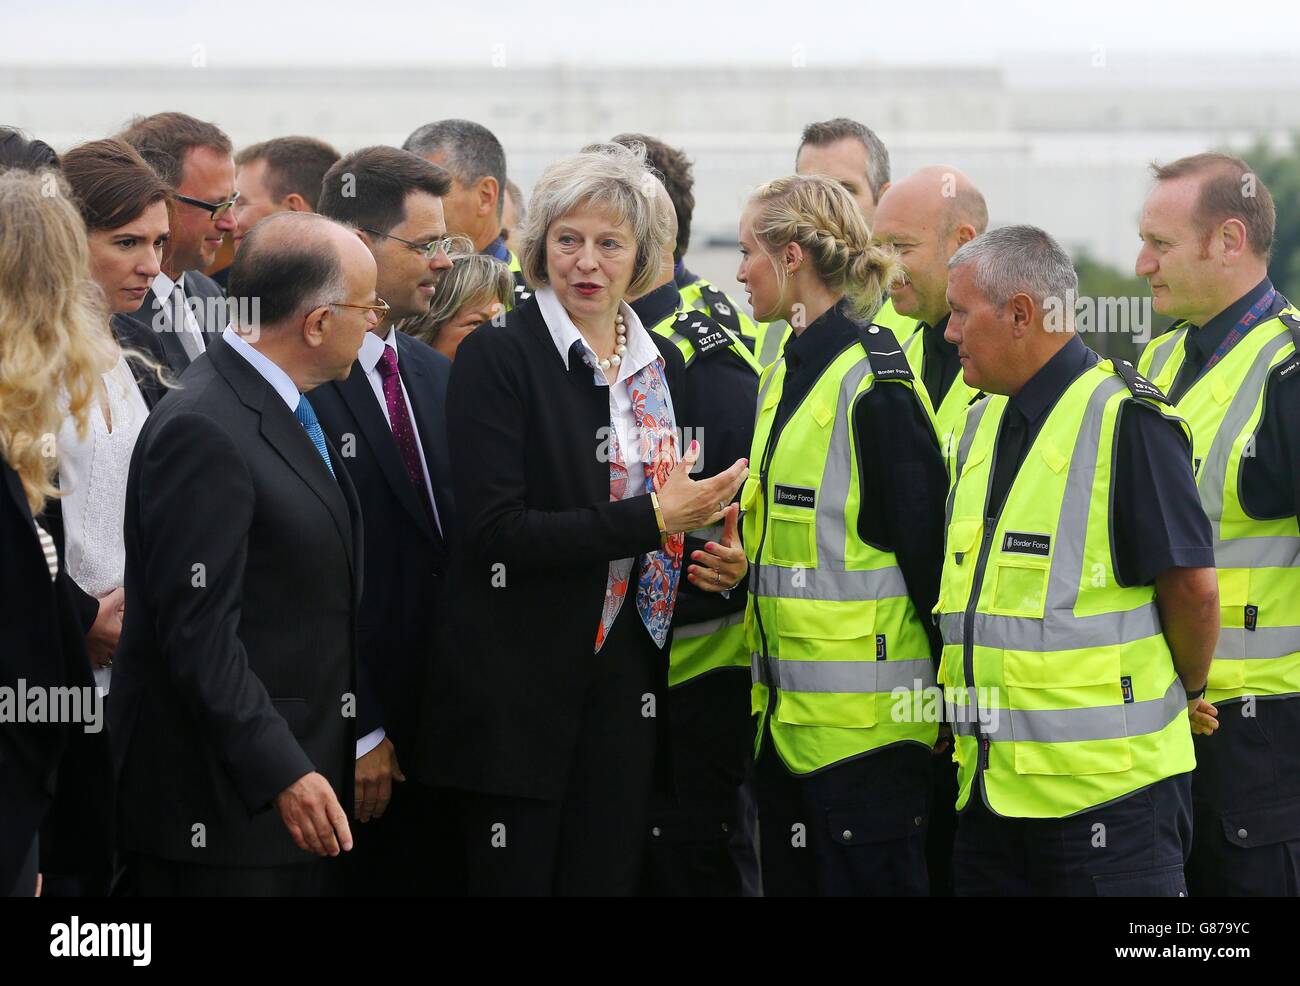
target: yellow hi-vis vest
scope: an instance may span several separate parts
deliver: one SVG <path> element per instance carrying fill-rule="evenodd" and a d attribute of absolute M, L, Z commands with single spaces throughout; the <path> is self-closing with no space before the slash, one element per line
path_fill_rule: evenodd
<path fill-rule="evenodd" d="M 1300 338 L 1300 311 L 1290 306 L 1273 318 L 1256 324 L 1216 363 L 1189 387 L 1175 407 L 1191 426 L 1200 500 L 1212 526 L 1221 608 L 1221 631 L 1209 675 L 1206 699 L 1213 703 L 1248 695 L 1273 696 L 1300 693 L 1300 538 L 1295 515 L 1273 520 L 1258 520 L 1247 515 L 1240 498 L 1243 461 L 1251 457 L 1264 410 L 1267 381 L 1281 363 L 1290 362 L 1280 373 L 1300 372 L 1297 342 Z M 1138 364 L 1158 387 L 1170 388 L 1185 360 L 1186 326 L 1163 335 L 1149 343 Z"/>
<path fill-rule="evenodd" d="M 745 613 L 740 612 L 693 624 L 675 624 L 669 660 L 669 687 L 675 687 L 708 672 L 727 667 L 747 667 L 750 663 L 743 622 Z M 699 355 L 724 346 L 758 376 L 762 370 L 747 346 L 731 331 L 711 320 L 705 313 L 677 309 L 652 327 L 652 331 L 672 341 L 682 353 L 688 372 Z M 721 524 L 691 532 L 694 536 L 720 541 L 723 535 Z"/>
<path fill-rule="evenodd" d="M 735 302 L 723 292 L 706 279 L 701 278 L 679 289 L 682 308 L 702 311 L 721 324 L 735 325 L 734 331 L 743 338 L 755 342 L 759 335 L 759 325 Z"/>
<path fill-rule="evenodd" d="M 958 809 L 964 808 L 982 779 L 983 797 L 990 810 L 1006 817 L 1061 818 L 1122 797 L 1163 778 L 1191 770 L 1195 764 L 1185 694 L 1164 637 L 1152 586 L 1121 587 L 1114 571 L 1111 534 L 1112 461 L 1120 409 L 1128 400 L 1165 400 L 1128 365 L 1104 360 L 1077 377 L 1056 402 L 1027 452 L 996 520 L 985 523 L 997 435 L 1008 398 L 986 396 L 967 411 L 950 467 L 945 554 L 937 611 L 944 645 L 940 670 L 959 769 Z"/>
<path fill-rule="evenodd" d="M 523 275 L 522 266 L 518 258 L 513 252 L 508 250 L 509 258 L 509 266 L 513 279 L 513 295 L 512 302 L 507 308 L 507 312 L 532 297 L 532 291 L 527 285 Z"/>
<path fill-rule="evenodd" d="M 768 323 L 756 323 L 758 327 L 756 350 L 759 363 L 765 367 L 771 365 L 781 354 L 791 331 L 789 324 L 784 319 Z M 902 315 L 894 309 L 892 299 L 887 297 L 870 321 L 874 324 L 889 328 L 901 345 L 916 334 L 920 324 L 915 320 Z M 929 403 L 922 387 L 917 387 L 917 393 L 923 396 L 923 402 Z"/>
<path fill-rule="evenodd" d="M 854 407 L 874 386 L 913 386 L 911 370 L 889 331 L 873 324 L 831 361 L 776 435 L 772 428 L 785 377 L 784 358 L 763 371 L 749 475 L 742 493 L 742 537 L 752 567 L 745 625 L 753 655 L 753 708 L 759 715 L 758 742 L 767 723 L 778 755 L 792 772 L 802 775 L 899 742 L 935 743 L 938 715 L 925 715 L 925 692 L 934 688 L 935 677 L 928 639 L 894 554 L 862 542 L 856 526 L 860 507 L 859 472 L 853 425 Z M 871 463 L 869 468 L 888 468 L 888 463 Z"/>
<path fill-rule="evenodd" d="M 924 385 L 925 348 L 923 342 L 923 327 L 917 322 L 917 329 L 901 344 L 917 381 L 916 390 L 931 417 L 942 448 L 946 450 L 950 444 L 950 438 L 962 417 L 965 410 L 981 392 L 965 383 L 964 378 L 960 370 L 943 396 L 939 406 L 935 408 Z"/>

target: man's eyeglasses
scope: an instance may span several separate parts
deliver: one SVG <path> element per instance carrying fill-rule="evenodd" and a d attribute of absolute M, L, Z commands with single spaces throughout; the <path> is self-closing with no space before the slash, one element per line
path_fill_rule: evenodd
<path fill-rule="evenodd" d="M 453 247 L 453 237 L 449 236 L 429 241 L 425 243 L 418 243 L 395 236 L 390 233 L 386 233 L 366 227 L 356 227 L 359 229 L 370 234 L 395 240 L 423 255 L 426 260 L 432 260 L 440 250 L 445 254 L 450 252 Z"/>
<path fill-rule="evenodd" d="M 240 197 L 240 192 L 236 191 L 229 200 L 218 203 L 210 203 L 206 201 L 177 193 L 173 193 L 175 198 L 179 201 L 192 206 L 206 210 L 211 214 L 212 221 L 217 221 L 236 204 Z"/>
<path fill-rule="evenodd" d="M 332 306 L 349 308 L 375 312 L 381 322 L 386 319 L 390 311 L 390 305 L 381 299 L 377 299 L 377 303 L 373 305 L 362 305 L 347 303 L 327 303 Z"/>

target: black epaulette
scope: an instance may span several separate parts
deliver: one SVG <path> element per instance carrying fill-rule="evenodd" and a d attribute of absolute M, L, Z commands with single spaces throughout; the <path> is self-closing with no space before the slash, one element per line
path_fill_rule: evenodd
<path fill-rule="evenodd" d="M 735 309 L 733 304 L 722 291 L 711 285 L 701 286 L 701 296 L 707 307 L 710 315 L 716 322 L 728 328 L 739 335 L 742 331 L 739 314 Z"/>
<path fill-rule="evenodd" d="M 1110 361 L 1117 374 L 1121 376 L 1128 388 L 1135 396 L 1155 401 L 1173 407 L 1173 403 L 1158 387 L 1142 376 L 1128 360 L 1111 359 Z"/>
<path fill-rule="evenodd" d="M 1279 380 L 1294 375 L 1300 367 L 1300 321 L 1290 314 L 1280 313 L 1277 316 L 1290 331 L 1294 348 L 1292 355 L 1285 360 L 1275 372 Z"/>
<path fill-rule="evenodd" d="M 533 295 L 533 293 L 526 283 L 521 271 L 512 271 L 514 283 L 513 290 L 513 303 L 517 306 L 530 299 Z"/>
<path fill-rule="evenodd" d="M 887 380 L 914 380 L 914 375 L 910 365 L 894 332 L 888 328 L 873 323 L 857 326 L 860 343 L 868 355 L 873 375 L 878 379 Z"/>
<path fill-rule="evenodd" d="M 707 314 L 697 310 L 683 310 L 678 313 L 672 324 L 673 331 L 685 338 L 692 344 L 698 356 L 708 356 L 729 350 L 733 339 L 724 328 Z"/>

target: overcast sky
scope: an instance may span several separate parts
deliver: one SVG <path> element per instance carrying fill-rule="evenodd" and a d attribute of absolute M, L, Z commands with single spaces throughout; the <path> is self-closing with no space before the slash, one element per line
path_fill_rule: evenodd
<path fill-rule="evenodd" d="M 0 0 L 0 22 L 6 42 L 0 53 L 1 64 L 154 65 L 188 66 L 200 54 L 208 66 L 336 64 L 349 66 L 450 63 L 503 67 L 542 64 L 657 64 L 789 66 L 798 58 L 809 68 L 870 63 L 1005 63 L 1058 53 L 1077 63 L 1101 57 L 1130 60 L 1148 56 L 1237 57 L 1258 66 L 1260 53 L 1292 49 L 1300 32 L 1300 13 L 1286 0 L 1250 0 L 1137 3 L 1132 0 L 1073 0 L 1067 3 L 1020 0 L 900 0 L 896 5 L 875 0 L 647 0 L 637 3 L 620 0 L 484 0 L 312 0 L 179 0 L 170 4 L 137 0 Z"/>

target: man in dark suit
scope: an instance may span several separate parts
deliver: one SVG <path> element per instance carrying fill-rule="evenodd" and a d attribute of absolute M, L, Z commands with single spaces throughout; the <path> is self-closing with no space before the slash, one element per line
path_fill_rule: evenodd
<path fill-rule="evenodd" d="M 370 147 L 345 156 L 323 178 L 320 213 L 357 228 L 377 263 L 379 295 L 391 306 L 387 316 L 369 332 L 347 379 L 323 386 L 313 400 L 328 437 L 343 450 L 343 462 L 356 488 L 366 522 L 368 542 L 358 636 L 359 690 L 355 817 L 365 824 L 344 867 L 345 889 L 358 896 L 456 892 L 456 861 L 436 852 L 437 846 L 460 847 L 457 839 L 438 836 L 438 825 L 449 826 L 452 813 L 424 786 L 395 784 L 417 733 L 419 703 L 427 664 L 431 659 L 452 509 L 444 408 L 451 364 L 445 357 L 395 328 L 398 321 L 427 312 L 435 279 L 452 265 L 440 243 L 446 233 L 441 199 L 451 184 L 445 172 L 412 153 L 389 147 Z M 343 175 L 352 176 L 356 195 L 347 195 Z"/>
<path fill-rule="evenodd" d="M 211 265 L 226 233 L 234 235 L 238 227 L 235 212 L 235 167 L 230 139 L 214 125 L 175 111 L 133 119 L 119 137 L 133 146 L 172 188 L 176 202 L 172 211 L 170 237 L 164 249 L 160 272 L 140 308 L 131 317 L 139 327 L 129 328 L 122 342 L 155 354 L 177 377 L 210 345 L 218 339 L 226 323 L 223 289 L 201 271 Z"/>
<path fill-rule="evenodd" d="M 236 323 L 187 372 L 184 389 L 170 392 L 149 417 L 137 441 L 128 481 L 125 528 L 127 613 L 108 706 L 119 786 L 119 838 L 131 884 L 140 895 L 307 895 L 323 893 L 333 876 L 320 859 L 351 848 L 351 834 L 340 800 L 350 796 L 355 735 L 355 637 L 362 562 L 359 505 L 338 450 L 328 446 L 306 392 L 347 374 L 377 310 L 374 260 L 353 232 L 316 215 L 285 213 L 262 224 L 246 241 L 232 269 L 231 290 L 240 299 L 260 299 L 260 323 Z"/>

